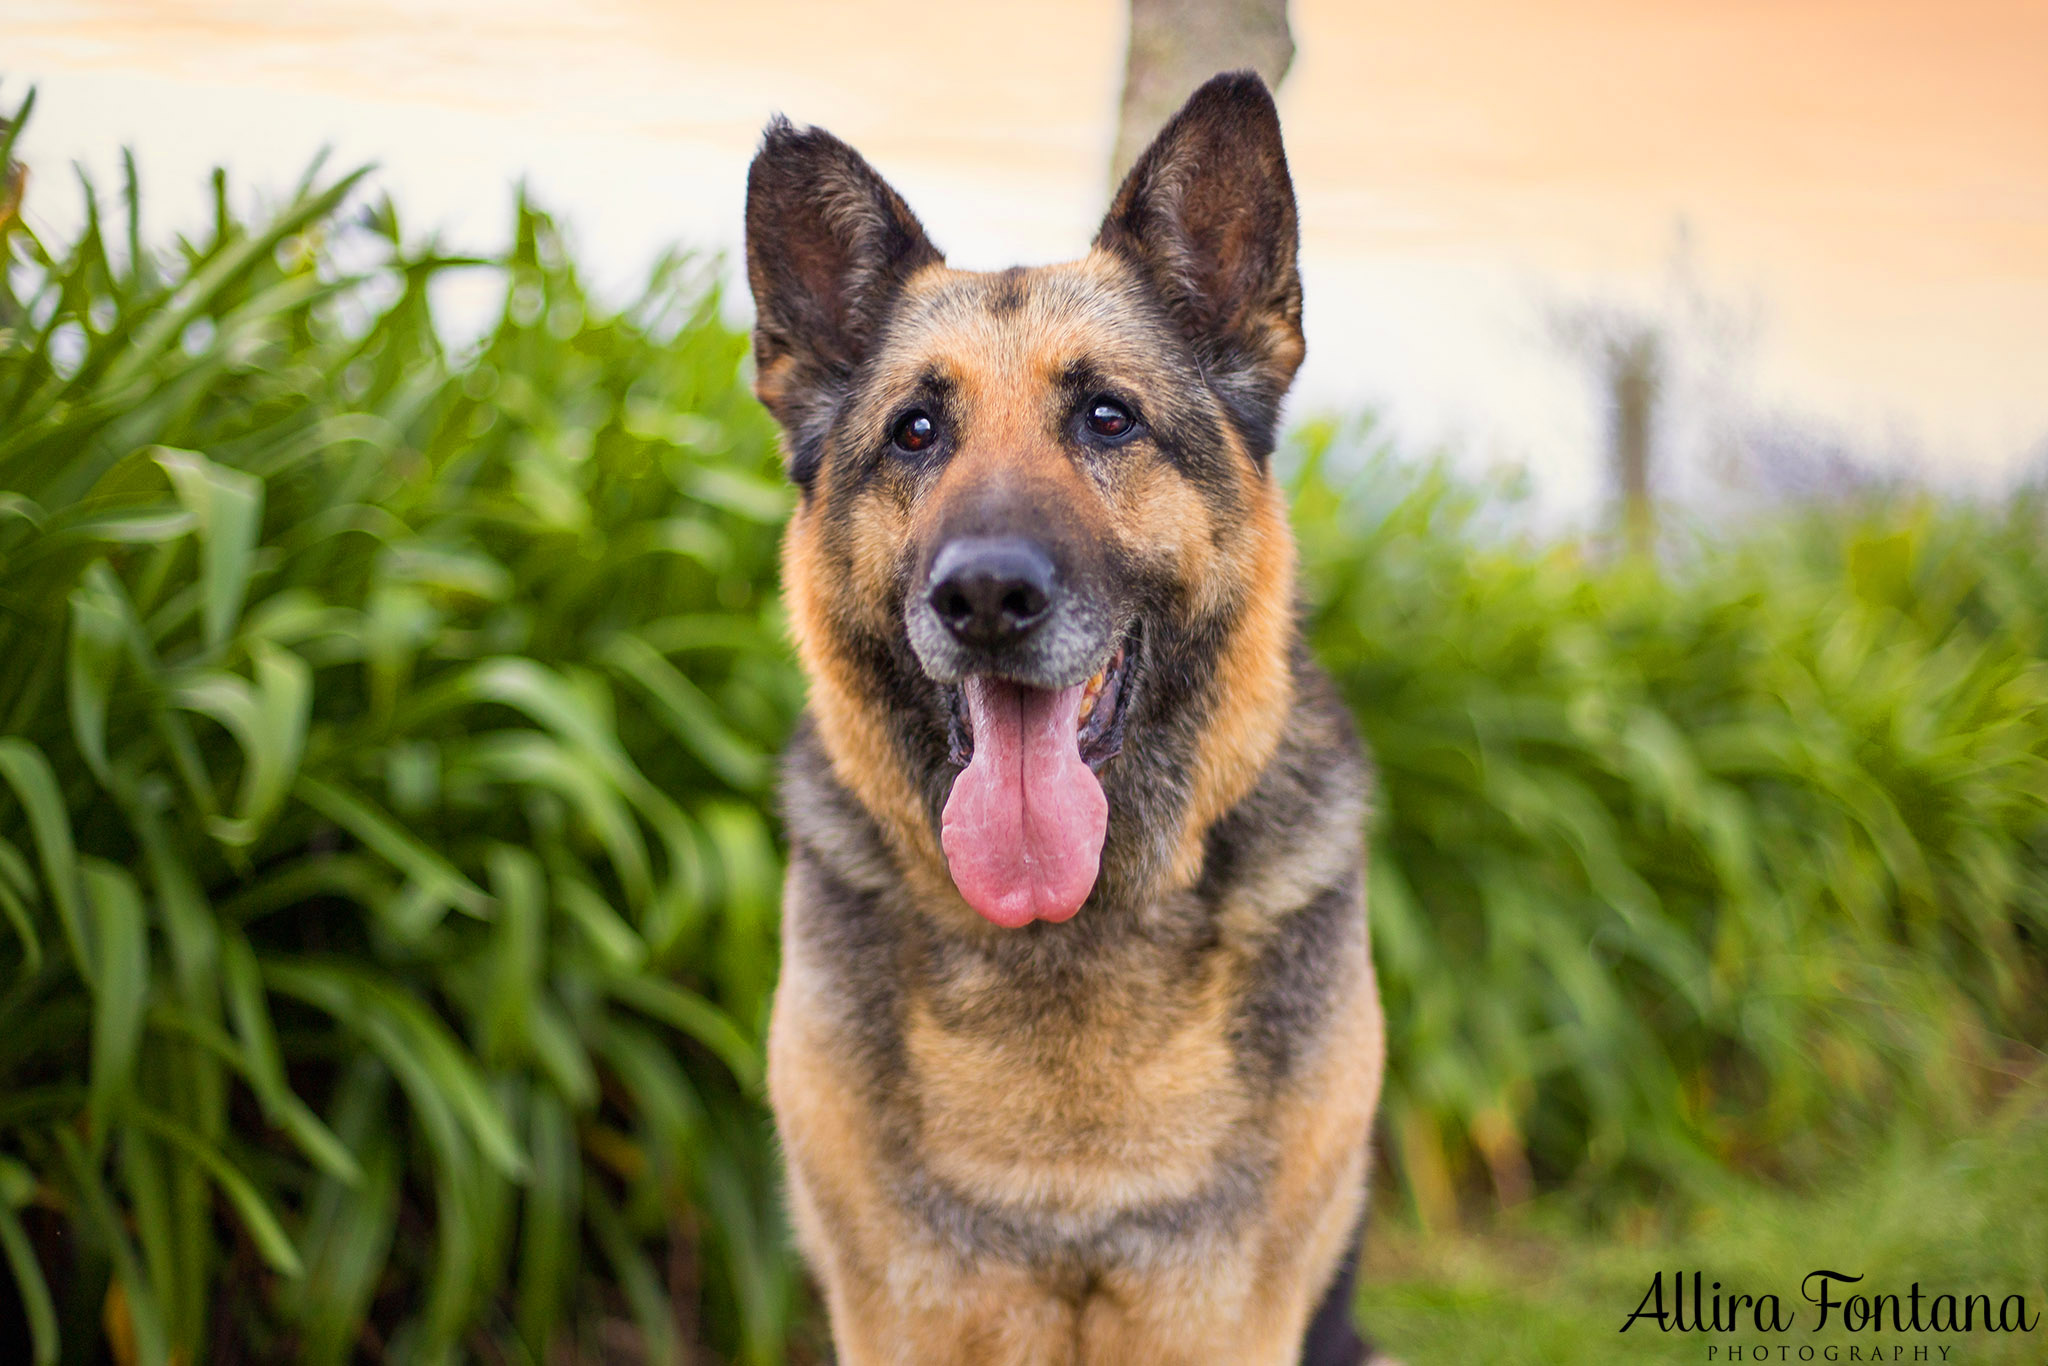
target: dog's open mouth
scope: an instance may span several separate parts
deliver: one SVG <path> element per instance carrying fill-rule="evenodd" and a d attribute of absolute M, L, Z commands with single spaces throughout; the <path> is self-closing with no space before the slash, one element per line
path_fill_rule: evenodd
<path fill-rule="evenodd" d="M 994 923 L 1014 929 L 1036 919 L 1063 921 L 1080 909 L 1096 882 L 1107 821 L 1107 803 L 1096 773 L 1120 752 L 1131 692 L 1128 647 L 1120 647 L 1096 674 L 1082 683 L 1051 691 L 987 676 L 968 677 L 959 687 L 952 728 L 953 757 L 965 767 L 955 780 L 942 817 L 941 840 L 955 884 L 969 904 Z"/>
<path fill-rule="evenodd" d="M 1075 727 L 1080 758 L 1097 774 L 1121 752 L 1130 689 L 1127 685 L 1131 645 L 1119 645 L 1105 665 L 1081 685 L 1081 698 Z M 949 759 L 962 768 L 970 764 L 974 753 L 974 732 L 965 686 L 949 688 Z"/>

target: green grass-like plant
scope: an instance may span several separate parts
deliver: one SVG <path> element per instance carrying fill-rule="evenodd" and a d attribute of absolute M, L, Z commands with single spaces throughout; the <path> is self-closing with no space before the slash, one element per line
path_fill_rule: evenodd
<path fill-rule="evenodd" d="M 119 241 L 97 213 L 61 255 L 14 226 L 0 332 L 0 1235 L 38 1362 L 90 1359 L 103 1325 L 123 1362 L 348 1361 L 370 1340 L 392 1361 L 593 1359 L 624 1330 L 647 1361 L 679 1362 L 700 1337 L 736 1361 L 780 1361 L 793 1300 L 758 1089 L 780 867 L 766 805 L 774 751 L 801 701 L 776 614 L 774 552 L 785 503 L 768 421 L 735 379 L 745 340 L 719 319 L 714 262 L 669 259 L 625 310 L 602 311 L 584 295 L 555 225 L 522 201 L 511 251 L 485 262 L 405 247 L 392 210 L 351 211 L 359 180 L 310 181 L 258 227 L 237 220 L 218 177 L 213 232 L 160 257 L 142 243 L 131 165 Z M 472 269 L 503 279 L 503 314 L 480 345 L 451 357 L 432 326 L 428 291 L 438 276 Z"/>

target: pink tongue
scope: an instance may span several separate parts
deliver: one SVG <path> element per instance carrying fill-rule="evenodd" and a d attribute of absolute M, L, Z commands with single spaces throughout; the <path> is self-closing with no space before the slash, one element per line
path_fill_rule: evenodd
<path fill-rule="evenodd" d="M 1106 827 L 1107 802 L 1096 776 L 1080 758 L 1076 730 L 1083 685 L 1052 692 L 975 676 L 962 684 L 973 732 L 973 757 L 955 782 L 943 813 L 941 839 L 954 882 L 967 902 L 996 925 L 1015 929 L 1035 919 L 1063 921 L 1078 911 L 1095 884 Z"/>

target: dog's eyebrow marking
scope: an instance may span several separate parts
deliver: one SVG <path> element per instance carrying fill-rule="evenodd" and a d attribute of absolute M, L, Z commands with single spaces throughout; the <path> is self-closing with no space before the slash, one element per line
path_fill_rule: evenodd
<path fill-rule="evenodd" d="M 992 314 L 999 317 L 1015 313 L 1027 303 L 1027 268 L 1018 266 L 1009 268 L 992 277 L 987 297 L 987 307 Z"/>
<path fill-rule="evenodd" d="M 1058 387 L 1067 394 L 1071 402 L 1078 403 L 1104 387 L 1102 374 L 1092 361 L 1084 358 L 1069 361 L 1060 369 L 1057 381 Z"/>
<path fill-rule="evenodd" d="M 944 418 L 957 415 L 954 411 L 957 404 L 958 384 L 950 374 L 935 365 L 928 364 L 921 368 L 912 382 L 901 394 L 900 401 L 906 402 L 922 398 L 939 411 L 934 415 Z"/>
<path fill-rule="evenodd" d="M 938 364 L 927 362 L 913 373 L 900 372 L 882 378 L 864 406 L 877 414 L 878 420 L 887 420 L 903 412 L 906 406 L 922 404 L 938 410 L 935 415 L 944 416 L 946 409 L 956 401 L 959 387 L 955 378 Z"/>

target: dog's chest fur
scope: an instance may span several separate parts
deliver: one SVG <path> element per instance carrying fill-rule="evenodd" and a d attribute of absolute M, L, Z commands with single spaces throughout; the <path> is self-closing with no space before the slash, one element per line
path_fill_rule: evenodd
<path fill-rule="evenodd" d="M 906 1001 L 904 1046 L 911 1121 L 924 1139 L 925 1167 L 932 1181 L 951 1190 L 977 1193 L 981 1202 L 1080 1221 L 1197 1198 L 1212 1181 L 1220 1161 L 1240 1146 L 1256 1100 L 1233 1047 L 1234 981 L 1242 972 L 1243 953 L 1235 947 L 1164 946 L 1133 940 L 1109 952 L 1107 962 L 1074 975 L 1051 1000 L 1029 998 L 995 960 L 963 963 Z"/>

